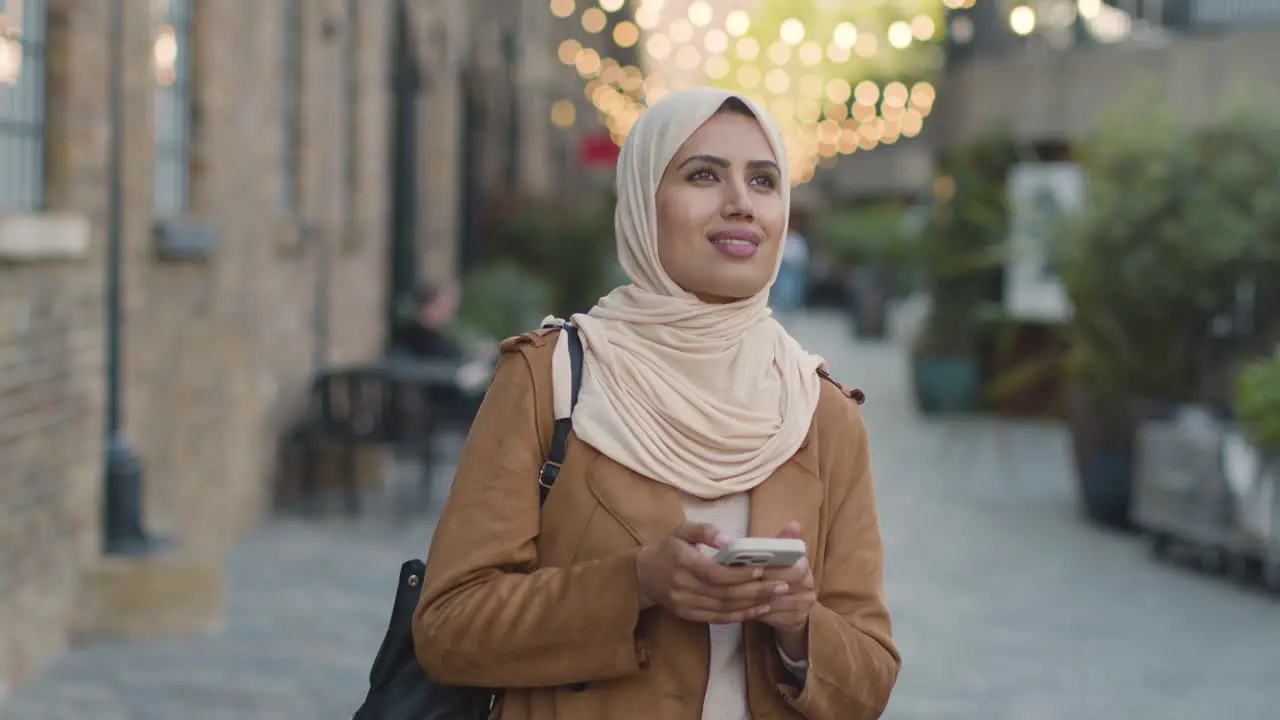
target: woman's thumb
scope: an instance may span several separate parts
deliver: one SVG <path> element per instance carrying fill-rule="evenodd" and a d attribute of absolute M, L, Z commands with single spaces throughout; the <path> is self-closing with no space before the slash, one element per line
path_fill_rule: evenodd
<path fill-rule="evenodd" d="M 687 522 L 680 525 L 673 531 L 672 535 L 692 545 L 701 544 L 720 549 L 726 546 L 730 540 L 713 525 L 706 523 L 695 523 Z"/>

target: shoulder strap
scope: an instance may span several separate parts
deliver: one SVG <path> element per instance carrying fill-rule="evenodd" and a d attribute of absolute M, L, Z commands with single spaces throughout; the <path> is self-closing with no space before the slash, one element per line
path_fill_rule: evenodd
<path fill-rule="evenodd" d="M 556 344 L 565 340 L 570 371 L 571 382 L 569 411 L 563 417 L 556 417 L 549 453 L 539 474 L 540 502 L 545 502 L 563 464 L 568 438 L 572 428 L 572 410 L 576 405 L 582 380 L 583 350 L 577 327 L 565 322 L 560 327 L 561 334 Z"/>

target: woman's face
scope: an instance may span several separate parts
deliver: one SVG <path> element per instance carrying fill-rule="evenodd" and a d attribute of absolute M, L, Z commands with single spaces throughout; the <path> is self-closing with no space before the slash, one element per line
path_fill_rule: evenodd
<path fill-rule="evenodd" d="M 786 215 L 782 194 L 783 180 L 773 151 L 757 119 L 741 113 L 721 111 L 708 120 L 681 146 L 664 173 L 657 190 L 658 248 L 661 265 L 676 284 L 705 302 L 722 303 L 749 297 L 764 289 L 771 279 L 781 247 Z"/>

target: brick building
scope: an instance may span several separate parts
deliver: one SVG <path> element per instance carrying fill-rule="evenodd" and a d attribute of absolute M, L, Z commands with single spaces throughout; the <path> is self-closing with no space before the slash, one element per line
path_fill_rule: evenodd
<path fill-rule="evenodd" d="M 459 152 L 468 90 L 495 109 L 488 126 L 499 122 L 505 90 L 516 87 L 520 106 L 518 181 L 540 192 L 553 192 L 565 173 L 565 141 L 545 118 L 552 101 L 576 90 L 576 78 L 555 63 L 556 33 L 541 1 L 527 1 L 513 85 L 474 81 L 506 64 L 487 17 L 512 17 L 480 2 L 368 0 L 0 0 L 0 695 L 53 659 L 72 633 L 198 629 L 219 623 L 223 551 L 267 512 L 278 431 L 298 413 L 308 379 L 316 365 L 371 359 L 382 351 L 389 305 L 414 277 L 450 277 L 457 271 L 466 164 L 493 161 L 493 143 L 478 161 Z M 145 504 L 148 529 L 177 540 L 176 549 L 150 558 L 124 559 L 102 554 L 102 486 L 110 329 L 106 321 L 111 207 L 119 197 L 123 311 L 121 408 L 124 426 L 146 467 Z M 120 183 L 112 184 L 112 77 L 121 90 Z M 122 6 L 123 39 L 118 70 L 110 29 Z M 124 620 L 112 615 L 123 601 L 135 609 Z M 395 162 L 407 147 L 414 161 Z"/>

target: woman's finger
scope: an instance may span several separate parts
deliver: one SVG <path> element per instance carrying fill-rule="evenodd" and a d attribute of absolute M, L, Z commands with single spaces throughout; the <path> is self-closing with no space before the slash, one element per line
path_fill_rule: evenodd
<path fill-rule="evenodd" d="M 774 612 L 788 612 L 807 611 L 816 601 L 816 597 L 814 593 L 810 591 L 802 591 L 773 599 L 770 604 Z"/>
<path fill-rule="evenodd" d="M 770 612 L 768 605 L 729 612 L 698 610 L 691 610 L 680 615 L 687 620 L 712 624 L 726 624 L 741 623 L 762 618 Z"/>
<path fill-rule="evenodd" d="M 673 596 L 673 604 L 686 610 L 713 613 L 734 613 L 750 609 L 769 605 L 773 597 L 760 598 L 756 597 L 726 598 L 715 597 L 694 591 L 681 590 L 678 595 Z"/>
<path fill-rule="evenodd" d="M 701 582 L 711 585 L 736 585 L 763 578 L 767 575 L 763 569 L 748 567 L 732 567 L 720 565 L 698 552 L 696 555 L 686 554 L 681 557 L 681 565 L 696 576 Z"/>

